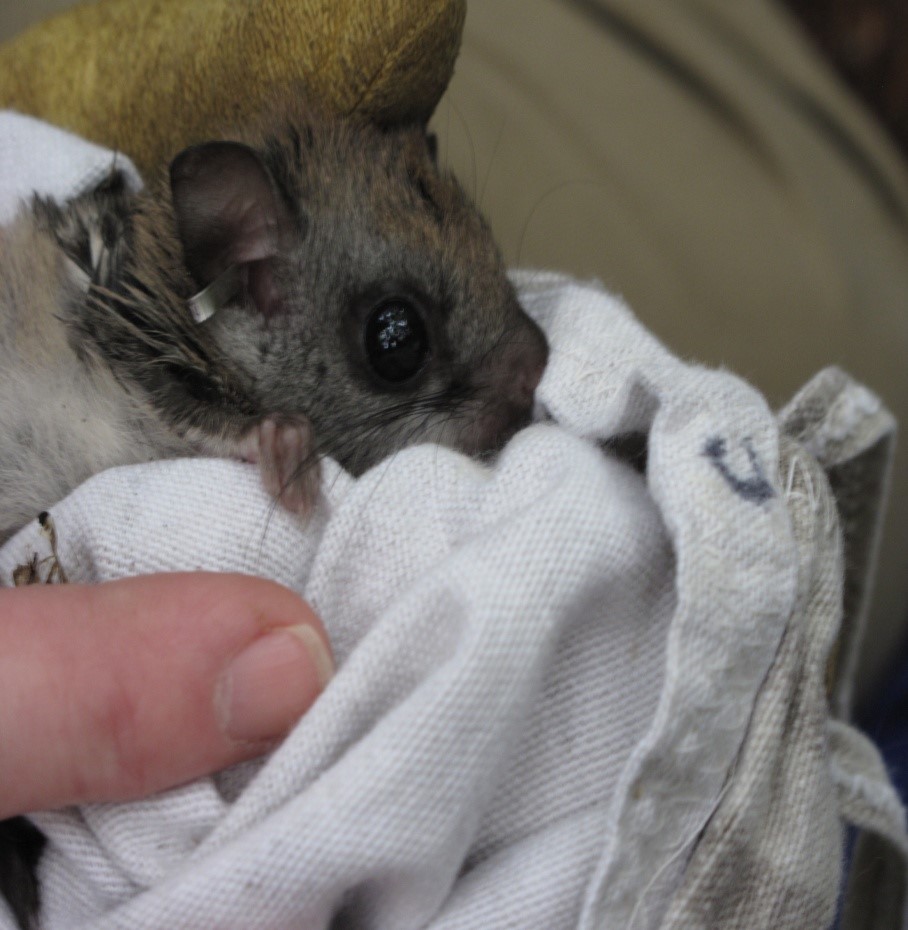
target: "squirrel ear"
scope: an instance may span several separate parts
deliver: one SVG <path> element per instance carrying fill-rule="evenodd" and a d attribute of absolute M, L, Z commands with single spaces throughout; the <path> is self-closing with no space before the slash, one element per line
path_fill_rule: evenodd
<path fill-rule="evenodd" d="M 259 155 L 247 145 L 222 141 L 193 146 L 182 151 L 170 164 L 170 183 L 178 234 L 183 246 L 186 266 L 200 288 L 204 288 L 232 266 L 247 267 L 247 279 L 256 268 L 260 273 L 268 260 L 277 254 L 282 234 L 289 224 L 289 212 Z"/>

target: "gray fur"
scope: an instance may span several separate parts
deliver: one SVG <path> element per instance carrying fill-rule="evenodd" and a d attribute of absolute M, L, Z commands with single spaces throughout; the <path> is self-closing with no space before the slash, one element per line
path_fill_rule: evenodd
<path fill-rule="evenodd" d="M 356 474 L 412 442 L 432 440 L 479 455 L 491 452 L 527 420 L 547 351 L 542 333 L 520 309 L 487 226 L 454 179 L 436 169 L 422 127 L 386 129 L 356 120 L 335 120 L 299 105 L 234 138 L 256 151 L 267 181 L 259 183 L 275 217 L 265 236 L 267 260 L 247 263 L 249 288 L 205 324 L 193 323 L 186 304 L 231 249 L 239 255 L 241 245 L 197 247 L 196 198 L 184 194 L 178 176 L 164 176 L 138 196 L 129 194 L 116 173 L 100 188 L 63 207 L 37 200 L 0 234 L 0 539 L 94 473 L 114 465 L 199 453 L 244 455 L 278 469 L 265 484 L 279 493 L 286 482 L 309 482 L 290 504 L 304 511 L 311 499 L 311 472 L 319 454 L 331 454 Z M 431 338 L 432 356 L 413 383 L 395 387 L 377 383 L 362 352 L 362 317 L 383 295 L 416 294 Z M 297 438 L 295 459 L 275 467 L 273 450 L 260 448 L 266 419 Z"/>
<path fill-rule="evenodd" d="M 137 392 L 126 391 L 92 345 L 81 351 L 73 344 L 64 309 L 85 301 L 85 284 L 44 226 L 43 204 L 24 211 L 12 226 L 0 231 L 0 467 L 0 540 L 4 538 L 88 477 L 109 465 L 138 462 L 177 452 L 180 445 L 150 403 Z M 82 207 L 74 204 L 70 217 L 77 215 Z"/>
<path fill-rule="evenodd" d="M 237 455 L 259 461 L 266 486 L 288 506 L 306 512 L 317 486 L 318 455 L 329 454 L 357 474 L 409 443 L 434 440 L 479 456 L 495 450 L 527 420 L 548 350 L 541 332 L 520 309 L 488 229 L 453 178 L 437 171 L 422 128 L 384 129 L 358 121 L 333 119 L 299 106 L 238 137 L 248 148 L 226 150 L 225 162 L 251 163 L 250 186 L 234 185 L 235 200 L 252 199 L 233 216 L 216 216 L 213 238 L 206 232 L 205 215 L 221 178 L 193 186 L 200 156 L 220 148 L 193 149 L 143 194 L 130 195 L 116 171 L 100 187 L 63 206 L 36 198 L 0 236 L 0 541 L 92 475 L 108 467 L 198 453 Z M 363 319 L 383 296 L 413 296 L 423 309 L 433 351 L 423 370 L 408 383 L 390 387 L 377 381 L 363 353 Z M 23 928 L 38 906 L 34 863 L 41 852 L 21 818 L 0 823 L 0 892 L 8 897 Z M 229 262 L 242 264 L 247 288 L 203 325 L 194 323 L 186 302 Z M 239 230 L 225 239 L 220 227 Z"/>

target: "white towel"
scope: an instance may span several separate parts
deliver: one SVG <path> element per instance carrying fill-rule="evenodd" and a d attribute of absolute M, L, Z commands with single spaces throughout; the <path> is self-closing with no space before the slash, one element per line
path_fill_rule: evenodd
<path fill-rule="evenodd" d="M 15 215 L 21 201 L 30 197 L 33 192 L 60 200 L 65 200 L 100 183 L 114 167 L 122 170 L 132 188 L 136 189 L 141 185 L 138 173 L 129 158 L 120 153 L 114 153 L 37 119 L 10 111 L 0 111 L 0 225 L 9 222 Z"/>
<path fill-rule="evenodd" d="M 252 466 L 217 459 L 162 462 L 101 473 L 51 509 L 70 581 L 101 581 L 144 572 L 197 569 L 244 571 L 276 579 L 302 593 L 324 619 L 339 663 L 337 677 L 273 756 L 140 802 L 53 811 L 34 818 L 51 840 L 41 865 L 44 928 L 275 928 L 519 928 L 523 930 L 724 926 L 826 927 L 833 915 L 840 872 L 840 821 L 829 766 L 823 668 L 839 618 L 841 573 L 835 515 L 817 463 L 781 434 L 760 394 L 728 373 L 710 371 L 678 361 L 609 293 L 553 275 L 516 275 L 523 303 L 548 333 L 552 357 L 537 395 L 553 419 L 518 433 L 491 467 L 429 444 L 407 449 L 355 480 L 329 461 L 316 513 L 306 524 L 271 505 Z M 0 577 L 47 546 L 37 525 L 29 525 L 0 551 Z M 627 436 L 646 437 L 645 472 L 619 457 Z M 798 684 L 789 706 L 805 708 L 794 736 L 775 696 Z"/>

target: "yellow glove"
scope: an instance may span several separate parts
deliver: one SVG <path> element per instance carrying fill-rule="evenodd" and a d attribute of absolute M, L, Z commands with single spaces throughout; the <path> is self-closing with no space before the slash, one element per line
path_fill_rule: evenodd
<path fill-rule="evenodd" d="M 388 121 L 427 119 L 448 83 L 459 46 L 466 0 L 189 0 L 102 0 L 76 8 L 38 25 L 0 48 L 0 106 L 40 117 L 130 156 L 146 175 L 186 145 L 207 138 L 260 112 L 270 99 L 295 92 L 298 86 L 340 112 L 360 111 Z"/>

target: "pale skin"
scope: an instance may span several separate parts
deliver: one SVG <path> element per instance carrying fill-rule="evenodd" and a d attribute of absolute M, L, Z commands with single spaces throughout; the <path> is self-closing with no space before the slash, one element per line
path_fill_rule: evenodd
<path fill-rule="evenodd" d="M 274 746 L 312 704 L 332 674 L 333 664 L 323 626 L 310 607 L 294 593 L 274 583 L 241 575 L 190 573 L 132 578 L 101 585 L 40 585 L 0 590 L 0 818 L 72 804 L 132 799 L 145 796 L 261 754 Z"/>

